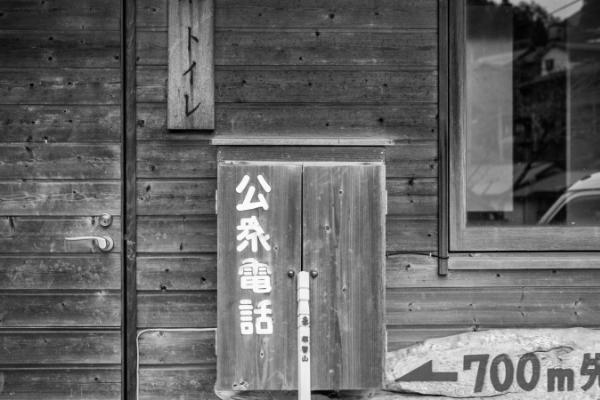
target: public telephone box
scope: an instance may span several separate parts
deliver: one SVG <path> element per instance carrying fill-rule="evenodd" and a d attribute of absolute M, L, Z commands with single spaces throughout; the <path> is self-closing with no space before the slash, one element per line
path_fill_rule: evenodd
<path fill-rule="evenodd" d="M 311 390 L 349 390 L 381 387 L 383 374 L 385 325 L 383 320 L 385 225 L 385 168 L 381 159 L 368 162 L 338 161 L 333 162 L 238 160 L 221 157 L 218 166 L 218 269 L 217 390 L 297 390 L 298 352 L 302 360 L 311 364 Z M 296 281 L 299 271 L 308 271 L 310 275 L 310 342 L 298 344 Z"/>

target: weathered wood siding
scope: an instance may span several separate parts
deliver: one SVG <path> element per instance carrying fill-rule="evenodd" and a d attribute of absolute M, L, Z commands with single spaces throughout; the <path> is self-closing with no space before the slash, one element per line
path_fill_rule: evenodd
<path fill-rule="evenodd" d="M 386 149 L 389 213 L 387 219 L 387 252 L 392 253 L 435 253 L 437 249 L 437 6 L 436 0 L 367 2 L 363 1 L 255 1 L 219 0 L 215 1 L 216 131 L 218 135 L 303 137 L 325 136 L 390 137 L 396 144 Z M 166 133 L 166 29 L 165 0 L 155 0 L 138 3 L 138 158 L 139 224 L 139 248 L 140 327 L 215 327 L 215 228 L 214 203 L 216 150 L 200 135 Z M 437 259 L 426 255 L 390 254 L 387 258 L 387 322 L 389 351 L 429 338 L 449 335 L 463 331 L 497 327 L 580 326 L 600 326 L 600 312 L 594 299 L 599 295 L 600 271 L 581 270 L 598 259 L 592 258 L 569 264 L 569 271 L 553 265 L 549 269 L 523 270 L 478 270 L 478 264 L 470 262 L 470 269 L 452 270 L 447 278 L 437 277 Z M 214 380 L 213 333 L 165 333 L 152 352 L 142 356 L 141 392 L 143 399 L 210 397 Z M 512 262 L 510 258 L 500 259 L 501 266 Z M 209 351 L 188 351 L 208 347 Z"/>
<path fill-rule="evenodd" d="M 0 399 L 119 399 L 121 395 L 121 299 L 120 215 L 121 211 L 120 61 L 119 0 L 114 0 L 1 0 L 0 6 L 0 234 Z M 115 249 L 109 255 L 94 251 L 90 242 L 65 242 L 65 237 L 90 234 L 109 235 L 115 240 Z M 97 216 L 105 212 L 115 215 L 114 223 L 108 230 L 99 226 Z"/>
<path fill-rule="evenodd" d="M 437 2 L 433 0 L 387 0 L 376 2 L 357 0 L 295 1 L 287 0 L 215 0 L 215 67 L 216 135 L 304 138 L 319 137 L 385 137 L 396 143 L 386 150 L 387 188 L 389 192 L 389 214 L 387 218 L 387 251 L 436 252 L 437 180 Z M 166 128 L 167 31 L 166 0 L 138 1 L 137 29 L 138 163 L 138 294 L 139 328 L 216 327 L 216 223 L 214 196 L 216 185 L 216 148 L 201 134 L 169 133 Z M 215 377 L 214 332 L 151 332 L 142 334 L 140 387 L 141 399 L 211 398 Z M 403 286 L 419 286 L 404 276 L 406 257 L 389 256 L 388 298 L 389 343 L 392 348 L 440 333 L 436 326 L 416 332 L 399 321 L 411 314 L 402 300 L 396 298 L 406 291 Z M 432 285 L 437 265 L 430 261 L 421 263 Z M 332 152 L 321 148 L 323 155 Z"/>

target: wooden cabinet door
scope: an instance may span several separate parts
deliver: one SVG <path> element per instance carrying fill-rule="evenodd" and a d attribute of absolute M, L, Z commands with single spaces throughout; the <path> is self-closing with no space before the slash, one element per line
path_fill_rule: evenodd
<path fill-rule="evenodd" d="M 226 390 L 287 390 L 296 388 L 297 377 L 296 328 L 296 302 L 295 279 L 288 277 L 288 271 L 300 271 L 301 264 L 301 165 L 231 163 L 219 165 L 218 174 L 218 313 L 217 347 L 218 359 L 217 387 Z M 272 332 L 258 332 L 257 310 L 262 301 L 270 301 Z M 261 267 L 262 287 L 251 287 L 251 282 L 242 283 L 244 268 Z M 243 225 L 251 229 L 252 221 L 256 221 L 264 233 L 253 244 L 252 229 L 244 237 L 244 229 L 237 229 Z M 251 310 L 250 322 L 241 320 L 243 307 Z M 264 288 L 265 277 L 270 281 L 270 287 Z M 248 330 L 242 332 L 242 323 Z M 268 276 L 264 272 L 264 268 L 268 269 Z"/>
<path fill-rule="evenodd" d="M 311 350 L 311 382 L 313 390 L 333 390 L 375 388 L 381 386 L 383 374 L 384 334 L 383 303 L 383 278 L 385 250 L 384 195 L 385 187 L 384 166 L 380 164 L 308 165 L 304 167 L 303 180 L 303 269 L 309 271 L 315 271 L 319 274 L 311 280 L 310 301 L 312 345 Z"/>

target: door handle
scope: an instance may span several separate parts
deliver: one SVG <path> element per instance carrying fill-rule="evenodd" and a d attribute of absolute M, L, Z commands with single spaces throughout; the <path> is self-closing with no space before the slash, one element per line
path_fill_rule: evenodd
<path fill-rule="evenodd" d="M 92 240 L 94 244 L 98 247 L 100 251 L 104 252 L 108 252 L 112 250 L 114 246 L 114 242 L 112 238 L 107 236 L 82 236 L 80 237 L 68 237 L 64 240 L 68 241 Z"/>

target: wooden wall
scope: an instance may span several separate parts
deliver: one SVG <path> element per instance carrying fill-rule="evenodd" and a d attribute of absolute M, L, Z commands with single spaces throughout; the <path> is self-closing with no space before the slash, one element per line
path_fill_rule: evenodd
<path fill-rule="evenodd" d="M 484 269 L 467 255 L 453 259 L 448 277 L 437 276 L 437 259 L 424 254 L 437 252 L 437 118 L 438 106 L 437 21 L 438 5 L 436 0 L 304 0 L 217 0 L 215 43 L 216 83 L 216 135 L 246 137 L 280 136 L 290 139 L 320 137 L 384 137 L 395 141 L 386 151 L 389 214 L 387 218 L 387 308 L 388 350 L 394 350 L 429 338 L 494 327 L 535 327 L 598 326 L 600 319 L 599 307 L 594 300 L 599 293 L 599 271 L 579 269 L 588 265 L 572 258 L 567 271 L 557 262 L 533 270 L 505 268 L 515 263 L 526 267 L 528 257 L 496 257 L 498 268 Z M 202 134 L 174 134 L 166 132 L 166 0 L 151 0 L 138 3 L 138 191 L 140 256 L 138 263 L 140 327 L 215 327 L 215 226 L 214 203 L 216 150 Z M 214 378 L 213 333 L 162 333 L 143 335 L 148 351 L 142 355 L 141 399 L 211 398 Z"/>
<path fill-rule="evenodd" d="M 309 140 L 315 137 L 385 137 L 395 144 L 386 148 L 388 202 L 386 315 L 389 351 L 429 338 L 494 327 L 535 327 L 600 326 L 600 271 L 583 269 L 599 258 L 570 255 L 568 259 L 534 260 L 535 269 L 505 269 L 511 265 L 530 266 L 531 255 L 485 256 L 497 266 L 481 270 L 478 256 L 453 256 L 448 277 L 438 277 L 436 259 L 423 254 L 437 252 L 438 101 L 437 50 L 437 0 L 216 0 L 215 60 L 216 64 L 216 134 L 228 136 L 277 136 Z M 105 211 L 118 216 L 108 232 L 119 243 L 121 166 L 119 44 L 119 2 L 114 0 L 0 0 L 0 278 L 0 371 L 4 379 L 0 399 L 72 398 L 111 399 L 120 398 L 120 246 L 109 256 L 93 253 L 89 244 L 65 246 L 64 237 L 77 233 L 101 232 L 94 217 Z M 214 332 L 168 331 L 159 328 L 214 328 L 216 324 L 216 218 L 214 210 L 217 150 L 203 133 L 167 133 L 166 123 L 167 33 L 165 0 L 137 0 L 137 84 L 138 330 L 159 329 L 140 334 L 140 400 L 214 398 L 215 362 Z"/>
<path fill-rule="evenodd" d="M 386 137 L 396 144 L 386 149 L 389 203 L 387 246 L 389 252 L 405 251 L 436 252 L 437 135 L 437 4 L 435 0 L 370 1 L 358 0 L 219 0 L 215 1 L 216 134 L 224 136 L 304 138 L 308 144 L 313 137 Z M 216 149 L 202 133 L 169 133 L 166 129 L 167 45 L 166 0 L 138 1 L 137 15 L 138 183 L 138 294 L 139 328 L 215 327 L 216 321 L 216 218 L 214 208 L 216 181 Z M 141 399 L 211 398 L 215 371 L 214 332 L 152 332 L 141 335 Z M 415 319 L 406 306 L 421 289 L 418 281 L 406 282 L 404 270 L 407 260 L 433 283 L 436 264 L 421 257 L 389 256 L 388 322 L 391 346 L 397 347 L 423 338 L 428 332 L 408 329 L 409 319 Z M 317 149 L 326 156 L 330 149 Z"/>
<path fill-rule="evenodd" d="M 120 215 L 121 211 L 120 59 L 119 0 L 0 0 L 0 399 L 121 399 L 121 297 Z M 116 249 L 109 255 L 94 252 L 90 241 L 68 244 L 64 238 L 89 234 L 109 235 L 116 241 Z M 105 211 L 116 216 L 113 225 L 107 229 L 99 227 L 97 216 Z"/>

